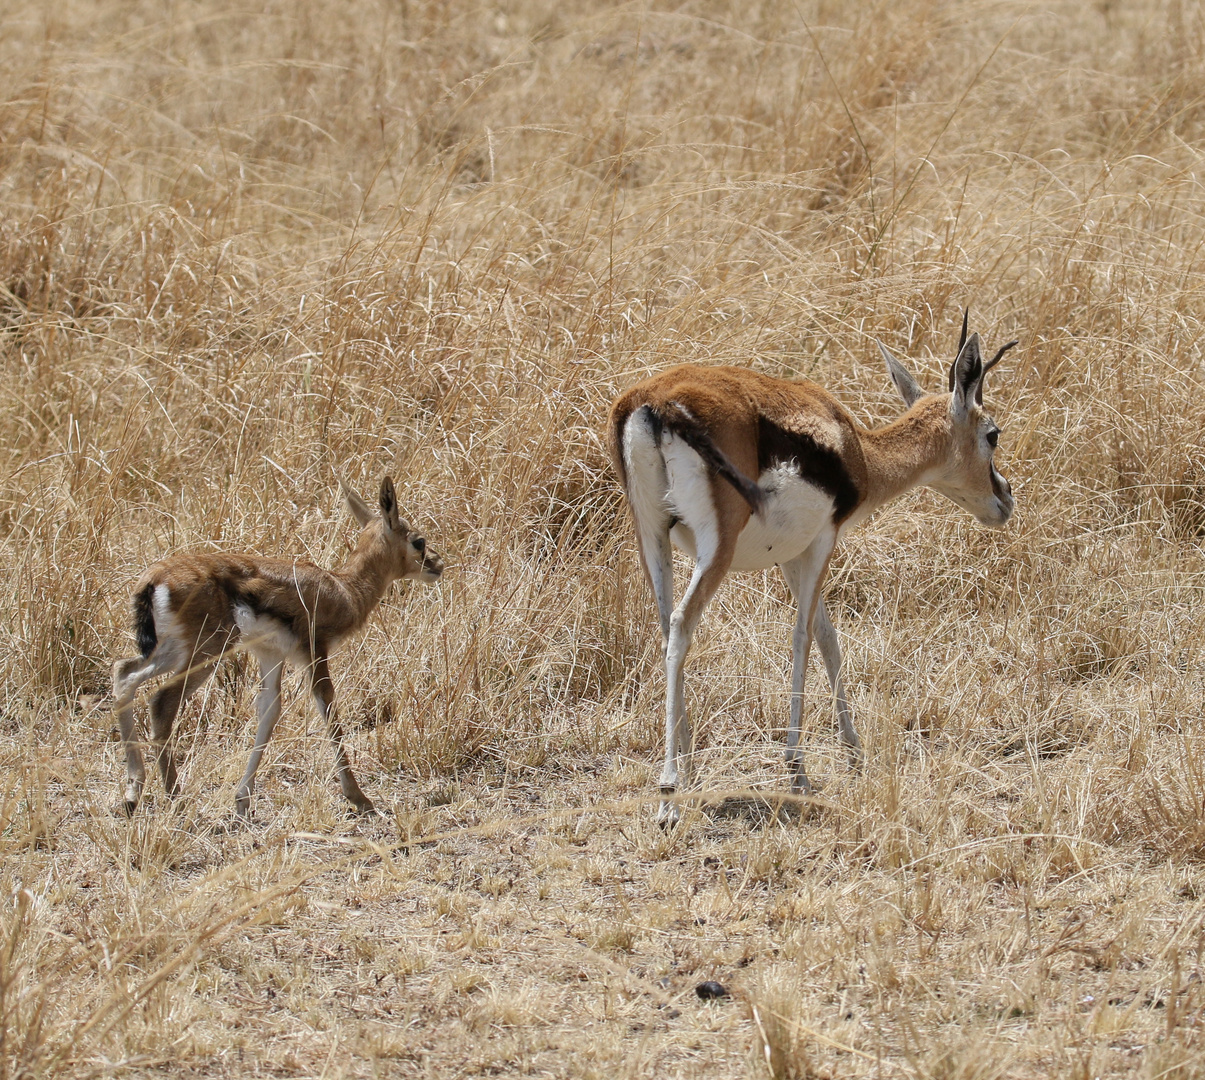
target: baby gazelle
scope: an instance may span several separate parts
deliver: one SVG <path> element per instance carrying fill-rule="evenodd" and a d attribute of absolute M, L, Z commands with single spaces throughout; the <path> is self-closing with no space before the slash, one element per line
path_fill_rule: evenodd
<path fill-rule="evenodd" d="M 374 809 L 354 778 L 342 743 L 328 663 L 330 651 L 363 626 L 393 580 L 404 578 L 433 582 L 439 578 L 444 562 L 400 516 L 391 477 L 381 482 L 379 516 L 340 481 L 352 513 L 363 529 L 355 549 L 341 570 L 329 571 L 301 559 L 272 559 L 243 554 L 180 554 L 150 566 L 136 585 L 133 600 L 133 627 L 142 656 L 117 661 L 113 668 L 115 707 L 127 758 L 128 782 L 120 810 L 132 815 L 144 788 L 145 771 L 135 732 L 132 699 L 146 680 L 170 676 L 151 698 L 151 737 L 167 794 L 174 796 L 179 789 L 171 742 L 172 726 L 182 703 L 211 677 L 219 660 L 232 651 L 247 650 L 258 658 L 263 682 L 257 698 L 258 730 L 248 766 L 235 794 L 238 814 L 248 815 L 257 767 L 280 714 L 282 669 L 287 661 L 307 670 L 312 694 L 334 745 L 336 770 L 343 794 L 359 814 Z"/>

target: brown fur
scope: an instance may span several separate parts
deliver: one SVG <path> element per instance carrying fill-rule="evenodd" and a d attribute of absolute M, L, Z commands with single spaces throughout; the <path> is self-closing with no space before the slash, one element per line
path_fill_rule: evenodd
<path fill-rule="evenodd" d="M 373 808 L 356 784 L 341 743 L 328 664 L 329 653 L 343 640 L 362 627 L 393 581 L 404 577 L 433 581 L 442 573 L 443 562 L 398 514 L 392 482 L 387 476 L 380 487 L 380 516 L 375 516 L 359 498 L 344 488 L 354 514 L 364 527 L 353 552 L 342 568 L 329 571 L 303 559 L 265 558 L 247 554 L 182 553 L 150 566 L 134 589 L 134 627 L 143 655 L 114 664 L 115 708 L 126 747 L 129 781 L 123 811 L 132 813 L 141 795 L 144 773 L 140 752 L 134 740 L 133 697 L 142 682 L 165 675 L 170 677 L 151 699 L 151 734 L 167 792 L 175 795 L 176 771 L 169 741 L 180 704 L 208 678 L 223 655 L 244 647 L 259 657 L 265 685 L 257 701 L 260 721 L 255 750 L 236 799 L 240 812 L 246 814 L 259 758 L 279 714 L 280 673 L 285 661 L 301 665 L 309 671 L 311 689 L 335 745 L 336 765 L 342 790 L 358 811 Z"/>
<path fill-rule="evenodd" d="M 770 464 L 785 460 L 795 463 L 801 475 L 834 498 L 834 520 L 839 525 L 860 508 L 867 513 L 913 485 L 917 477 L 945 458 L 970 458 L 972 447 L 952 446 L 947 394 L 927 395 L 900 417 L 878 429 L 866 429 L 826 390 L 810 380 L 782 380 L 740 367 L 683 364 L 640 381 L 616 398 L 609 413 L 608 444 L 613 463 L 626 491 L 627 479 L 621 448 L 623 427 L 635 410 L 647 406 L 659 417 L 673 416 L 684 406 L 700 428 L 746 478 L 754 478 Z M 985 473 L 982 484 L 989 490 L 998 490 L 995 478 Z M 973 424 L 958 436 L 965 441 L 973 432 Z"/>
<path fill-rule="evenodd" d="M 237 646 L 240 634 L 233 615 L 237 605 L 279 621 L 301 645 L 322 653 L 362 627 L 393 579 L 419 576 L 421 562 L 410 557 L 402 574 L 392 570 L 380 545 L 378 523 L 372 523 L 361 536 L 354 552 L 342 569 L 328 570 L 302 559 L 292 560 L 240 554 L 185 553 L 150 566 L 134 589 L 136 596 L 166 584 L 173 614 L 198 644 L 198 652 L 216 656 Z"/>
<path fill-rule="evenodd" d="M 890 375 L 909 407 L 902 417 L 876 430 L 864 429 L 836 399 L 812 381 L 776 379 L 745 368 L 680 365 L 641 381 L 614 400 L 607 425 L 610 455 L 635 513 L 640 505 L 636 540 L 645 574 L 657 602 L 666 655 L 666 762 L 661 781 L 662 795 L 672 795 L 690 768 L 691 736 L 683 702 L 683 663 L 702 612 L 731 567 L 742 532 L 771 496 L 756 483 L 764 472 L 784 463 L 831 501 L 825 520 L 799 518 L 809 546 L 779 562 L 799 608 L 793 648 L 792 704 L 786 758 L 793 771 L 792 791 L 809 790 L 800 747 L 800 699 L 808 649 L 818 625 L 820 645 L 835 697 L 841 738 L 856 759 L 861 749 L 841 683 L 839 644 L 820 600 L 824 575 L 841 532 L 916 484 L 929 484 L 990 525 L 1003 525 L 1013 510 L 1008 484 L 995 470 L 989 440 L 994 424 L 982 409 L 982 379 L 1011 344 L 983 365 L 978 335 L 966 338 L 966 326 L 951 372 L 952 393 L 927 396 L 900 362 L 883 350 Z M 711 475 L 707 488 L 715 531 L 680 601 L 674 608 L 671 537 L 686 509 L 661 490 L 640 491 L 634 500 L 624 454 L 624 435 L 630 418 L 643 408 L 650 420 L 641 453 L 649 454 L 647 438 L 661 448 L 663 431 L 678 437 L 699 455 Z M 677 807 L 665 799 L 658 814 L 663 822 L 677 821 Z"/>
<path fill-rule="evenodd" d="M 612 405 L 608 427 L 611 456 L 625 489 L 627 481 L 621 446 L 623 426 L 635 410 L 646 406 L 673 431 L 673 418 L 683 408 L 750 483 L 768 465 L 785 460 L 797 463 L 802 475 L 833 496 L 844 520 L 864 499 L 867 480 L 857 423 L 841 404 L 817 384 L 807 380 L 791 381 L 776 379 L 748 369 L 729 366 L 707 367 L 685 363 L 643 380 L 619 396 Z"/>

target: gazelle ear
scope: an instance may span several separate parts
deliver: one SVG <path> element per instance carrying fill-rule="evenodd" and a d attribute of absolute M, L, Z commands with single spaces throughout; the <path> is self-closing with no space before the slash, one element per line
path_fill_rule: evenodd
<path fill-rule="evenodd" d="M 366 503 L 339 477 L 338 481 L 345 499 L 354 518 L 361 527 L 366 526 L 372 519 L 374 515 Z"/>
<path fill-rule="evenodd" d="M 379 497 L 381 516 L 387 527 L 392 531 L 404 534 L 409 532 L 409 525 L 400 515 L 393 483 L 391 477 L 387 475 L 382 480 Z"/>
<path fill-rule="evenodd" d="M 968 334 L 969 306 L 964 309 L 960 338 L 956 353 L 955 362 L 952 362 L 949 370 L 948 385 L 948 391 L 953 392 L 955 388 L 955 366 L 958 356 L 962 351 L 967 342 Z"/>
<path fill-rule="evenodd" d="M 960 351 L 951 368 L 950 377 L 952 388 L 951 413 L 956 416 L 965 414 L 978 395 L 985 369 L 982 360 L 979 337 L 977 333 L 971 335 Z"/>
<path fill-rule="evenodd" d="M 889 375 L 905 403 L 909 407 L 926 394 L 908 370 L 886 348 L 882 343 L 876 343 L 886 363 Z"/>

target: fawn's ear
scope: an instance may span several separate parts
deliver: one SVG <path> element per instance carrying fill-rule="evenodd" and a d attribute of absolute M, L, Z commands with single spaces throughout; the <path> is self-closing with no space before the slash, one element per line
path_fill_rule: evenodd
<path fill-rule="evenodd" d="M 409 532 L 409 525 L 400 515 L 393 483 L 391 477 L 387 475 L 382 480 L 379 499 L 382 519 L 390 530 L 404 535 Z"/>
<path fill-rule="evenodd" d="M 341 490 L 353 516 L 361 527 L 366 526 L 372 519 L 374 515 L 366 503 L 344 482 L 342 478 L 338 478 Z"/>

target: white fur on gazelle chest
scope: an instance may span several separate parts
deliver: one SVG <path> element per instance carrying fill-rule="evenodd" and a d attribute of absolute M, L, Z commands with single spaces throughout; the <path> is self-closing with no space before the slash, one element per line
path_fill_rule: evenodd
<path fill-rule="evenodd" d="M 767 494 L 764 515 L 753 514 L 738 537 L 732 568 L 736 570 L 752 570 L 768 568 L 794 558 L 804 551 L 822 530 L 831 523 L 834 505 L 832 498 L 817 486 L 801 478 L 791 466 L 781 465 L 765 471 L 758 478 L 759 485 Z"/>

